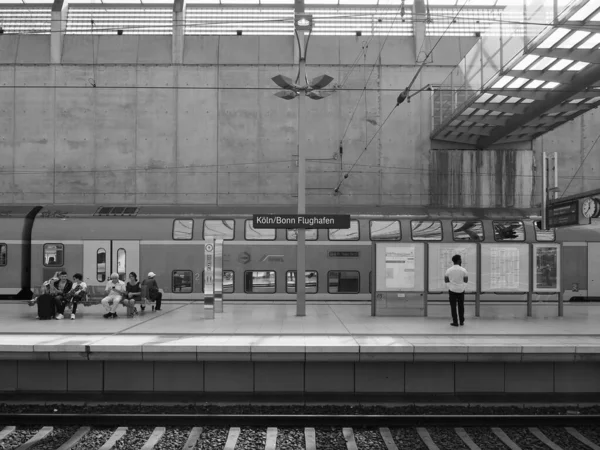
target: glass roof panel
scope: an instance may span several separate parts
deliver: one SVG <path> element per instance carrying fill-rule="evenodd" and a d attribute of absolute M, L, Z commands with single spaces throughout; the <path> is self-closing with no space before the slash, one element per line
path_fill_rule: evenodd
<path fill-rule="evenodd" d="M 529 81 L 531 81 L 529 79 L 520 77 L 520 78 L 515 79 L 513 82 L 508 85 L 508 88 L 519 88 L 521 87 Z"/>
<path fill-rule="evenodd" d="M 534 102 L 534 100 L 532 99 L 522 99 L 522 102 L 521 103 L 529 104 Z"/>
<path fill-rule="evenodd" d="M 528 69 L 533 70 L 543 70 L 556 60 L 556 58 L 548 57 L 543 57 L 531 67 Z"/>
<path fill-rule="evenodd" d="M 402 1 L 403 0 L 379 0 L 379 5 L 384 6 L 397 6 L 401 5 Z M 407 0 L 404 2 L 405 6 L 411 5 L 413 4 L 413 0 Z"/>
<path fill-rule="evenodd" d="M 568 103 L 575 104 L 581 103 L 581 102 L 585 100 L 586 99 L 581 98 L 579 99 L 575 99 L 568 102 Z"/>
<path fill-rule="evenodd" d="M 484 109 L 477 109 L 474 114 L 476 116 L 482 116 L 489 112 L 488 111 Z"/>
<path fill-rule="evenodd" d="M 488 101 L 493 95 L 488 93 L 485 93 L 483 94 L 474 101 L 477 103 L 484 103 Z"/>
<path fill-rule="evenodd" d="M 547 38 L 543 42 L 538 45 L 539 48 L 550 48 L 567 35 L 571 30 L 563 28 L 558 28 Z"/>
<path fill-rule="evenodd" d="M 561 84 L 557 82 L 549 82 L 542 86 L 542 89 L 553 89 Z"/>
<path fill-rule="evenodd" d="M 336 5 L 338 4 L 338 0 L 305 0 L 304 4 L 321 4 L 332 5 L 332 4 Z"/>
<path fill-rule="evenodd" d="M 555 71 L 560 71 L 574 62 L 573 60 L 565 59 L 558 59 L 553 65 L 548 68 L 548 70 Z"/>
<path fill-rule="evenodd" d="M 497 95 L 492 99 L 491 99 L 489 103 L 500 103 L 507 98 L 507 96 L 501 95 Z"/>
<path fill-rule="evenodd" d="M 528 89 L 535 89 L 545 83 L 543 80 L 533 80 L 525 87 Z"/>
<path fill-rule="evenodd" d="M 491 87 L 494 88 L 502 88 L 504 87 L 515 78 L 511 76 L 504 76 L 501 78 Z"/>
<path fill-rule="evenodd" d="M 139 0 L 137 1 L 141 1 L 142 4 L 173 4 L 173 1 L 163 0 Z"/>
<path fill-rule="evenodd" d="M 260 0 L 260 3 L 263 4 L 288 4 L 292 5 L 294 4 L 294 0 Z"/>
<path fill-rule="evenodd" d="M 578 71 L 583 69 L 589 65 L 589 64 L 590 63 L 578 61 L 580 62 L 577 62 L 568 68 L 567 70 L 572 71 Z"/>
<path fill-rule="evenodd" d="M 591 20 L 592 21 L 600 21 L 600 11 L 599 13 L 592 17 Z"/>
<path fill-rule="evenodd" d="M 505 103 L 510 104 L 514 104 L 520 101 L 522 99 L 518 97 L 509 97 L 506 101 Z"/>
<path fill-rule="evenodd" d="M 221 4 L 253 4 L 257 5 L 259 4 L 259 0 L 221 0 Z"/>
<path fill-rule="evenodd" d="M 557 48 L 571 48 L 575 47 L 577 43 L 578 43 L 585 38 L 591 33 L 584 31 L 578 30 L 573 33 L 566 39 L 557 46 Z"/>
<path fill-rule="evenodd" d="M 585 41 L 578 45 L 578 48 L 583 49 L 589 49 L 597 47 L 600 43 L 600 33 L 596 33 L 591 36 Z"/>
<path fill-rule="evenodd" d="M 22 3 L 29 4 L 53 4 L 53 0 L 22 0 Z M 0 4 L 3 3 L 21 3 L 21 1 L 16 0 L 8 1 L 0 0 Z"/>
<path fill-rule="evenodd" d="M 526 55 L 526 56 L 522 58 L 520 62 L 515 65 L 513 69 L 516 70 L 523 70 L 530 66 L 532 63 L 538 59 L 538 56 L 534 55 Z"/>
<path fill-rule="evenodd" d="M 455 6 L 458 4 L 458 0 L 430 0 L 429 3 L 429 5 L 446 6 Z"/>
<path fill-rule="evenodd" d="M 598 9 L 598 5 L 597 0 L 589 0 L 587 4 L 582 7 L 574 14 L 567 20 L 571 21 L 581 21 L 585 20 Z"/>
<path fill-rule="evenodd" d="M 220 4 L 220 0 L 186 0 L 186 4 Z"/>

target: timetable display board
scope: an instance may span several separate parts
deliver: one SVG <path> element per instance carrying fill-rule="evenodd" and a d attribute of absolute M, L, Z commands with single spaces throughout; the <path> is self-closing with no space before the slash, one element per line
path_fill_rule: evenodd
<path fill-rule="evenodd" d="M 396 291 L 417 292 L 424 291 L 424 244 L 420 243 L 398 243 L 378 242 L 376 245 L 376 290 L 381 292 L 390 291 Z"/>
<path fill-rule="evenodd" d="M 429 271 L 428 288 L 430 292 L 447 291 L 448 289 L 444 279 L 445 273 L 447 269 L 453 266 L 452 257 L 457 254 L 461 256 L 462 262 L 462 266 L 468 271 L 468 281 L 465 293 L 476 292 L 477 280 L 477 269 L 478 265 L 477 256 L 477 244 L 471 243 L 429 243 Z"/>
<path fill-rule="evenodd" d="M 549 243 L 547 244 L 533 244 L 533 290 L 536 292 L 560 292 L 560 245 Z"/>
<path fill-rule="evenodd" d="M 507 244 L 481 244 L 481 288 L 483 292 L 529 292 L 529 244 L 505 243 Z"/>

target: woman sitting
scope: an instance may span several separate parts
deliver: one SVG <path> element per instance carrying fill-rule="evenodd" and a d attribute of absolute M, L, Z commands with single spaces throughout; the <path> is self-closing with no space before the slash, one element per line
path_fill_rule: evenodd
<path fill-rule="evenodd" d="M 137 314 L 137 310 L 135 304 L 136 299 L 141 299 L 141 288 L 140 283 L 135 272 L 131 272 L 129 275 L 129 279 L 126 286 L 126 293 L 122 302 L 127 308 L 127 317 L 134 317 L 135 314 Z"/>
<path fill-rule="evenodd" d="M 72 302 L 72 307 L 71 320 L 75 320 L 76 311 L 79 303 L 87 299 L 87 284 L 83 281 L 83 277 L 81 273 L 77 273 L 73 275 L 74 279 L 71 290 L 67 294 L 67 299 Z"/>

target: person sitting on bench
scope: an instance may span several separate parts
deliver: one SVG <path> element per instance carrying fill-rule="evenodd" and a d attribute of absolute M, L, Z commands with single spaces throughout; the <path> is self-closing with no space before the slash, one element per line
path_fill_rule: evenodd
<path fill-rule="evenodd" d="M 83 277 L 81 273 L 77 273 L 73 275 L 73 283 L 72 288 L 67 294 L 67 299 L 72 303 L 72 307 L 71 320 L 75 320 L 77 308 L 79 303 L 87 299 L 87 284 L 83 281 Z"/>
<path fill-rule="evenodd" d="M 119 275 L 116 273 L 112 273 L 111 278 L 107 284 L 105 291 L 108 295 L 100 301 L 107 313 L 102 316 L 105 318 L 117 318 L 116 310 L 123 297 L 123 295 L 126 289 L 125 283 L 119 279 Z"/>

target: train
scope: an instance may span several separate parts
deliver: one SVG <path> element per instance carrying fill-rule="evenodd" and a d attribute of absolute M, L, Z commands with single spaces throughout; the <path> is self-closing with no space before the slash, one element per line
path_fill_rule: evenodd
<path fill-rule="evenodd" d="M 103 286 L 114 271 L 124 280 L 129 272 L 136 272 L 142 279 L 152 270 L 166 301 L 204 299 L 204 244 L 206 238 L 223 239 L 223 297 L 225 301 L 294 301 L 296 297 L 296 229 L 254 229 L 252 222 L 252 214 L 295 214 L 296 206 L 233 206 L 171 205 L 111 206 L 77 205 L 0 205 L 0 300 L 23 300 L 32 298 L 33 290 L 58 271 L 66 271 L 69 277 L 79 271 L 89 286 Z M 432 249 L 434 244 L 472 244 L 485 250 L 487 244 L 512 248 L 517 244 L 533 249 L 539 244 L 551 244 L 560 251 L 559 263 L 546 270 L 544 261 L 538 261 L 539 275 L 535 273 L 535 255 L 532 250 L 524 264 L 534 265 L 534 275 L 554 280 L 565 300 L 578 301 L 596 301 L 600 299 L 600 277 L 595 273 L 600 261 L 600 226 L 595 222 L 588 226 L 567 227 L 543 232 L 540 225 L 539 209 L 482 208 L 457 210 L 427 207 L 357 206 L 308 207 L 311 214 L 350 214 L 351 222 L 349 229 L 314 229 L 306 231 L 306 296 L 308 301 L 369 301 L 373 298 L 375 265 L 373 246 L 379 242 L 422 243 Z M 521 301 L 527 293 L 486 287 L 479 283 L 472 285 L 482 301 Z M 442 284 L 433 280 L 421 288 L 431 302 L 446 299 Z M 549 292 L 530 282 L 528 294 L 532 295 Z M 469 269 L 485 278 L 483 261 Z M 431 271 L 431 263 L 416 266 L 416 271 Z"/>

